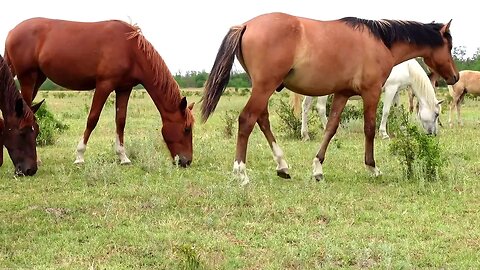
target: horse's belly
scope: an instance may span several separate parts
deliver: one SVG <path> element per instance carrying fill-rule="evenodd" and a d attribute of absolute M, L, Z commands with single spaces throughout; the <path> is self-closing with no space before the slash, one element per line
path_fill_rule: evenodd
<path fill-rule="evenodd" d="M 80 76 L 77 74 L 71 74 L 67 72 L 59 73 L 58 72 L 52 73 L 47 72 L 49 71 L 44 71 L 45 75 L 52 81 L 62 87 L 73 90 L 90 90 L 96 88 L 96 81 L 95 76 Z"/>
<path fill-rule="evenodd" d="M 346 89 L 343 87 L 339 87 L 343 83 L 335 79 L 330 77 L 321 75 L 322 74 L 302 73 L 293 69 L 291 74 L 284 79 L 284 85 L 289 89 L 295 92 L 303 95 L 314 96 L 321 96 L 330 94 L 338 90 Z"/>

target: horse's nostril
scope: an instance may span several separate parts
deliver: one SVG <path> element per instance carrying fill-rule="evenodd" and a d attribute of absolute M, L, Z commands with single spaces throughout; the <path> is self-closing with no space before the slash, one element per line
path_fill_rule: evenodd
<path fill-rule="evenodd" d="M 27 169 L 25 174 L 28 176 L 33 176 L 36 172 L 37 170 L 33 168 L 29 168 L 31 169 Z"/>

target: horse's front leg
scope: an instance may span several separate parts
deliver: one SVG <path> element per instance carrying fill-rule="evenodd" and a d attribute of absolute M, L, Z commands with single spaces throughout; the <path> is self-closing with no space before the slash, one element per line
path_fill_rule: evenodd
<path fill-rule="evenodd" d="M 365 92 L 369 94 L 362 96 L 364 104 L 364 122 L 365 144 L 365 164 L 370 171 L 376 176 L 381 175 L 381 171 L 376 167 L 374 156 L 374 142 L 376 127 L 376 111 L 379 99 L 380 93 L 380 86 L 376 92 L 374 88 L 372 91 Z"/>
<path fill-rule="evenodd" d="M 341 114 L 345 106 L 348 99 L 351 95 L 348 95 L 339 93 L 335 93 L 333 99 L 331 108 L 322 142 L 319 150 L 316 156 L 313 160 L 313 176 L 318 182 L 324 178 L 322 165 L 324 161 L 327 148 L 330 141 L 335 134 L 339 125 Z"/>
<path fill-rule="evenodd" d="M 310 108 L 313 98 L 314 97 L 309 96 L 305 96 L 302 103 L 301 128 L 301 136 L 304 141 L 306 141 L 310 139 L 309 135 L 308 134 L 308 112 Z"/>
<path fill-rule="evenodd" d="M 283 178 L 287 179 L 291 178 L 288 172 L 288 166 L 284 158 L 284 154 L 281 148 L 276 142 L 275 138 L 271 130 L 269 119 L 268 105 L 258 119 L 257 122 L 261 130 L 264 134 L 271 148 L 273 155 L 273 157 L 277 164 L 276 171 L 277 169 L 277 175 Z"/>
<path fill-rule="evenodd" d="M 272 87 L 272 91 L 266 92 L 262 92 L 262 90 L 254 87 L 252 90 L 252 94 L 243 110 L 240 114 L 238 121 L 239 126 L 238 131 L 236 151 L 236 155 L 233 168 L 234 173 L 239 177 L 242 186 L 249 183 L 249 178 L 246 172 L 246 154 L 248 142 L 248 139 L 252 131 L 255 124 L 264 111 L 268 104 L 268 100 L 275 88 Z"/>
<path fill-rule="evenodd" d="M 390 138 L 386 130 L 389 113 L 393 101 L 396 95 L 398 87 L 398 85 L 392 85 L 385 87 L 385 92 L 383 100 L 383 105 L 382 116 L 380 125 L 379 130 L 379 132 L 382 137 L 382 139 L 386 139 Z"/>
<path fill-rule="evenodd" d="M 328 95 L 324 95 L 326 96 L 319 96 L 317 99 L 317 103 L 316 107 L 321 121 L 323 130 L 327 129 L 326 128 L 327 123 L 328 119 L 326 113 L 326 108 L 328 100 Z"/>

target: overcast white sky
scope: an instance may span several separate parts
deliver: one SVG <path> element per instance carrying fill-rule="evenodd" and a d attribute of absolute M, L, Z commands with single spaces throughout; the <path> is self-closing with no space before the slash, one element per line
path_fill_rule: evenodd
<path fill-rule="evenodd" d="M 320 20 L 329 20 L 349 16 L 371 19 L 390 19 L 413 20 L 426 23 L 433 21 L 445 23 L 453 19 L 451 28 L 454 46 L 466 46 L 468 55 L 472 54 L 480 45 L 480 36 L 477 21 L 478 10 L 472 6 L 474 2 L 465 0 L 455 1 L 407 0 L 387 1 L 373 1 L 369 0 L 355 1 L 336 0 L 332 1 L 312 0 L 182 0 L 165 1 L 145 0 L 80 0 L 76 1 L 60 0 L 18 0 L 16 1 L 2 1 L 0 20 L 0 52 L 3 56 L 5 39 L 9 30 L 22 21 L 32 17 L 44 17 L 82 21 L 92 21 L 118 19 L 138 24 L 146 37 L 155 47 L 166 62 L 172 72 L 193 70 L 209 72 L 217 52 L 219 45 L 230 26 L 239 24 L 263 13 L 279 11 Z M 235 69 L 242 69 L 237 63 Z"/>

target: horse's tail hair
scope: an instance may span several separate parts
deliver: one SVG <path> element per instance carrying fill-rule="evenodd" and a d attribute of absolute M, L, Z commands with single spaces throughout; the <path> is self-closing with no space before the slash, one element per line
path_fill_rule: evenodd
<path fill-rule="evenodd" d="M 218 51 L 214 64 L 206 83 L 201 106 L 202 120 L 204 123 L 215 109 L 223 92 L 228 84 L 230 77 L 230 72 L 232 68 L 236 53 L 239 52 L 242 36 L 246 29 L 245 25 L 232 27 L 226 35 L 223 40 Z"/>

